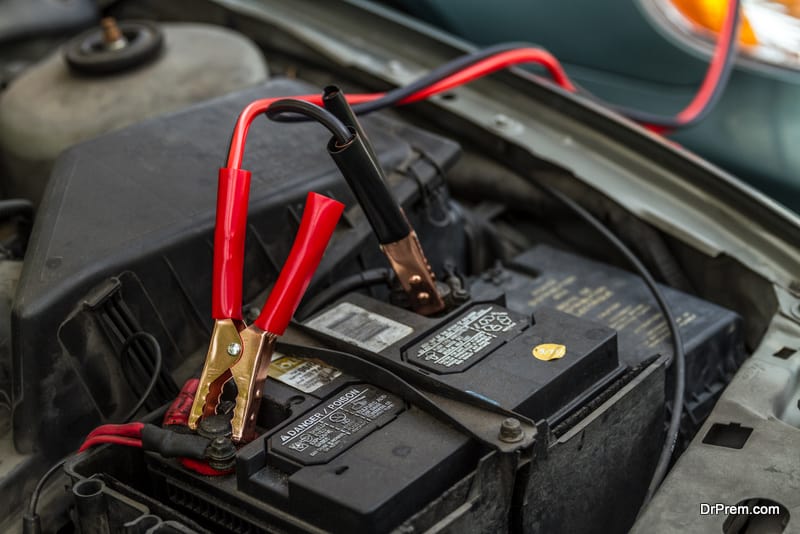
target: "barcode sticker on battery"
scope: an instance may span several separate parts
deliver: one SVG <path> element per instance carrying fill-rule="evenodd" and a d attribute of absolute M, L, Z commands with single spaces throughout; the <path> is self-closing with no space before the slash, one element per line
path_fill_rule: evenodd
<path fill-rule="evenodd" d="M 372 352 L 379 352 L 406 337 L 414 331 L 411 327 L 347 302 L 343 302 L 306 323 L 306 326 L 322 333 L 335 337 Z"/>
<path fill-rule="evenodd" d="M 331 367 L 321 361 L 287 356 L 283 356 L 278 359 L 273 359 L 269 367 L 269 376 L 274 379 L 305 393 L 311 393 L 330 383 L 342 374 L 338 369 Z"/>

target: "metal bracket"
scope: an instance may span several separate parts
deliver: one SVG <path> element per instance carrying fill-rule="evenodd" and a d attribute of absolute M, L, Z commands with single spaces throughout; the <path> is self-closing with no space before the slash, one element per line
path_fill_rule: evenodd
<path fill-rule="evenodd" d="M 481 397 L 451 388 L 443 388 L 435 392 L 428 389 L 419 389 L 388 369 L 348 353 L 315 347 L 295 345 L 279 342 L 276 347 L 279 352 L 296 357 L 320 359 L 347 374 L 367 380 L 372 384 L 393 393 L 442 421 L 449 424 L 493 449 L 503 453 L 513 453 L 533 446 L 537 436 L 537 429 L 532 421 Z M 520 434 L 510 441 L 506 435 L 501 439 L 500 429 L 509 418 L 519 423 Z"/>

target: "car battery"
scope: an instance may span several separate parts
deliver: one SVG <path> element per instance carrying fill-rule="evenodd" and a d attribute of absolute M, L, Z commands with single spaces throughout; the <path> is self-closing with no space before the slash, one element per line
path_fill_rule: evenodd
<path fill-rule="evenodd" d="M 177 462 L 146 453 L 138 460 L 147 476 L 108 472 L 108 460 L 103 465 L 109 480 L 122 481 L 138 499 L 144 494 L 158 505 L 160 517 L 212 531 L 251 532 L 386 532 L 401 528 L 423 531 L 459 516 L 472 532 L 509 530 L 518 470 L 534 453 L 534 444 L 514 454 L 503 454 L 397 391 L 389 391 L 374 371 L 378 366 L 435 402 L 466 397 L 483 406 L 500 406 L 538 424 L 537 443 L 544 447 L 549 427 L 567 419 L 612 384 L 620 381 L 624 369 L 617 357 L 615 331 L 555 310 L 541 309 L 533 316 L 508 310 L 500 298 L 468 303 L 441 318 L 424 317 L 354 292 L 308 319 L 301 327 L 321 339 L 323 345 L 353 354 L 352 361 L 374 362 L 358 373 L 331 365 L 328 355 L 334 352 L 318 347 L 307 348 L 301 356 L 281 345 L 271 365 L 259 417 L 260 437 L 238 450 L 234 475 L 209 477 L 188 471 Z M 71 464 L 74 478 L 91 476 L 96 467 L 90 458 Z"/>
<path fill-rule="evenodd" d="M 471 286 L 477 299 L 482 294 L 506 293 L 508 308 L 520 313 L 535 313 L 539 310 L 553 309 L 602 324 L 617 331 L 620 361 L 634 367 L 657 353 L 672 356 L 673 346 L 667 325 L 648 288 L 639 277 L 626 271 L 545 245 L 540 245 L 514 258 L 506 267 L 487 272 Z M 741 318 L 734 312 L 671 288 L 660 286 L 679 326 L 686 355 L 686 382 L 685 413 L 682 424 L 681 441 L 686 445 L 710 412 L 719 395 L 745 358 Z M 672 376 L 667 374 L 667 398 L 671 398 Z"/>
<path fill-rule="evenodd" d="M 307 409 L 267 433 L 240 453 L 238 473 L 240 485 L 248 494 L 331 532 L 387 532 L 444 494 L 460 480 L 478 468 L 479 459 L 490 451 L 479 441 L 391 393 L 369 383 L 369 372 L 357 378 L 341 376 L 319 390 L 319 397 Z M 324 340 L 324 344 L 376 363 L 424 391 L 445 397 L 465 393 L 487 403 L 507 408 L 529 419 L 555 422 L 621 374 L 614 330 L 555 311 L 542 309 L 535 317 L 510 311 L 496 300 L 470 303 L 444 317 L 433 320 L 354 292 L 307 320 L 302 327 Z M 288 368 L 293 362 L 278 359 L 270 376 L 296 390 L 298 382 L 307 383 L 315 380 L 280 372 L 282 360 Z M 265 394 L 278 406 L 287 400 L 277 398 L 277 387 Z"/>

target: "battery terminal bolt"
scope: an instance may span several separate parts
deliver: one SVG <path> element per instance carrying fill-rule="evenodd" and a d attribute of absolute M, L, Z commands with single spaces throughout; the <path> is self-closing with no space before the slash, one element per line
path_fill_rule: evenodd
<path fill-rule="evenodd" d="M 208 459 L 209 466 L 220 471 L 225 471 L 234 467 L 235 463 L 237 449 L 231 440 L 225 437 L 219 436 L 212 440 L 206 451 L 206 455 Z"/>

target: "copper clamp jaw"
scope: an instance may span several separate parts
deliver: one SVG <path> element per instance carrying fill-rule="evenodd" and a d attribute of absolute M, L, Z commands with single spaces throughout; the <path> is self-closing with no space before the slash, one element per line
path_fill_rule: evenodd
<path fill-rule="evenodd" d="M 232 429 L 232 441 L 237 442 L 246 442 L 255 438 L 255 427 L 263 389 L 276 340 L 278 336 L 274 334 L 260 329 L 254 325 L 246 328 L 242 321 L 231 319 L 216 320 L 204 368 L 189 417 L 188 426 L 195 431 L 202 417 L 214 415 L 219 404 L 224 384 L 231 378 L 235 382 L 237 392 L 231 425 Z"/>
<path fill-rule="evenodd" d="M 423 315 L 430 315 L 445 309 L 445 303 L 436 287 L 435 276 L 425 256 L 415 231 L 412 230 L 406 237 L 395 242 L 381 245 L 381 249 L 386 256 L 398 278 L 401 285 L 408 296 L 413 310 Z"/>
<path fill-rule="evenodd" d="M 340 144 L 335 137 L 328 144 L 329 153 L 339 168 L 358 201 L 398 279 L 407 296 L 411 309 L 423 315 L 430 315 L 442 311 L 446 306 L 436 285 L 433 271 L 428 263 L 416 234 L 391 191 L 372 147 L 347 100 L 340 89 L 330 86 L 325 91 L 322 102 L 326 108 L 349 127 L 353 135 L 348 143 Z"/>

